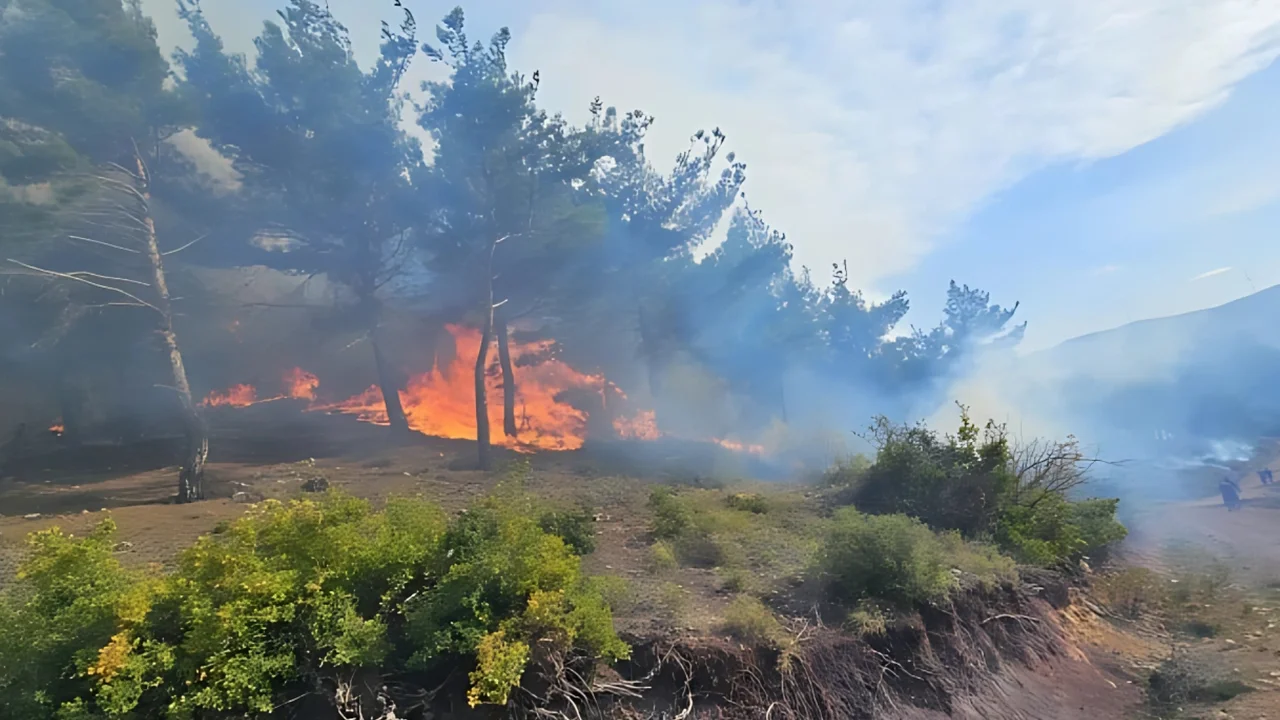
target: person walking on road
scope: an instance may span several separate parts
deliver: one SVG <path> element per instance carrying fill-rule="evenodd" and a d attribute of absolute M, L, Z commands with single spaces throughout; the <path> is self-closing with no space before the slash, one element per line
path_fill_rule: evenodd
<path fill-rule="evenodd" d="M 1272 470 L 1268 468 L 1265 468 L 1258 471 L 1259 478 L 1263 486 L 1274 484 Z"/>
<path fill-rule="evenodd" d="M 1228 477 L 1224 476 L 1219 484 L 1219 489 L 1222 496 L 1224 505 L 1230 511 L 1238 510 L 1241 506 L 1240 491 L 1240 487 Z"/>

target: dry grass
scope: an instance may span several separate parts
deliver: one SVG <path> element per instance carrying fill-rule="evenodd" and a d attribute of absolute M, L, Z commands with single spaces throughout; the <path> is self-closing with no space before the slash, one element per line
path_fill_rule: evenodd
<path fill-rule="evenodd" d="M 768 645 L 775 644 L 783 634 L 782 627 L 771 610 L 756 598 L 745 595 L 739 595 L 729 604 L 724 613 L 724 628 L 727 633 L 744 642 L 756 645 Z"/>

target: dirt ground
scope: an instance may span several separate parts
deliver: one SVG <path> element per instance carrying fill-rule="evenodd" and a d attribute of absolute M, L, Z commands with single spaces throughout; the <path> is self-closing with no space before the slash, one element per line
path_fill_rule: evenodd
<path fill-rule="evenodd" d="M 1186 581 L 1194 575 L 1220 577 L 1223 588 L 1201 609 L 1204 619 L 1221 629 L 1213 638 L 1166 637 L 1167 651 L 1181 651 L 1222 665 L 1253 690 L 1216 706 L 1196 709 L 1189 717 L 1255 720 L 1280 717 L 1280 485 L 1262 486 L 1255 470 L 1267 468 L 1280 472 L 1280 446 L 1269 447 L 1257 461 L 1235 471 L 1245 476 L 1241 482 L 1243 507 L 1230 512 L 1216 493 L 1188 502 L 1152 504 L 1129 519 L 1130 533 L 1122 553 L 1123 562 L 1157 569 L 1172 576 L 1169 582 Z"/>
<path fill-rule="evenodd" d="M 270 432 L 234 431 L 215 435 L 207 479 L 210 499 L 187 506 L 172 503 L 177 475 L 163 452 L 123 455 L 100 449 L 30 458 L 0 482 L 0 586 L 13 574 L 29 532 L 57 525 L 72 533 L 84 532 L 108 513 L 118 522 L 121 559 L 134 565 L 168 564 L 179 550 L 260 499 L 304 497 L 303 483 L 322 476 L 335 488 L 376 501 L 394 495 L 422 496 L 458 512 L 502 481 L 503 473 L 472 470 L 474 443 L 426 438 L 391 443 L 385 430 L 350 420 L 313 415 L 295 425 L 270 423 Z M 625 448 L 587 447 L 583 451 L 526 456 L 533 466 L 526 488 L 553 503 L 590 506 L 597 514 L 598 550 L 584 560 L 589 571 L 628 577 L 632 604 L 616 613 L 621 632 L 644 636 L 661 630 L 702 635 L 718 633 L 717 618 L 731 597 L 714 571 L 682 567 L 675 576 L 655 577 L 650 567 L 649 517 L 643 509 L 651 485 L 674 478 L 696 483 L 705 474 L 739 476 L 748 467 L 727 453 L 691 457 L 689 447 L 646 448 L 647 463 L 634 463 Z M 1256 479 L 1245 488 L 1246 507 L 1229 514 L 1215 498 L 1149 509 L 1138 516 L 1128 548 L 1129 561 L 1164 568 L 1177 561 L 1176 549 L 1194 546 L 1229 563 L 1235 580 L 1251 592 L 1249 609 L 1220 636 L 1199 642 L 1198 652 L 1220 653 L 1255 690 L 1202 716 L 1246 720 L 1280 717 L 1280 516 L 1280 491 L 1258 486 Z M 1182 641 L 1155 629 L 1114 623 L 1087 609 L 1075 608 L 1061 619 L 1075 645 L 1069 657 L 1043 667 L 1004 674 L 989 697 L 974 698 L 970 707 L 957 708 L 955 717 L 994 717 L 991 707 L 1005 707 L 1002 717 L 1061 719 L 1155 717 L 1142 707 L 1144 675 Z M 665 611 L 673 586 L 690 601 L 674 627 Z M 502 450 L 498 466 L 521 456 Z"/>

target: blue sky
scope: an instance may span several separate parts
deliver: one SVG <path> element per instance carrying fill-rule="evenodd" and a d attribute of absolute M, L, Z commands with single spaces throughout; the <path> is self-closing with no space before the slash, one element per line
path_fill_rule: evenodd
<path fill-rule="evenodd" d="M 1280 242 L 1270 234 L 1280 226 L 1280 66 L 1280 3 L 1270 0 L 1072 0 L 658 0 L 642 3 L 595 0 L 483 1 L 465 4 L 473 37 L 485 39 L 503 23 L 512 29 L 511 61 L 523 71 L 541 70 L 541 103 L 580 123 L 593 96 L 624 109 L 643 108 L 658 118 L 648 146 L 656 163 L 673 158 L 696 129 L 720 126 L 748 168 L 747 197 L 796 244 L 797 259 L 825 280 L 830 263 L 847 257 L 853 282 L 875 297 L 906 288 L 916 307 L 908 321 L 936 323 L 948 279 L 981 286 L 1000 302 L 1022 301 L 1029 350 L 1134 320 L 1212 306 L 1280 281 Z M 245 51 L 277 3 L 268 0 L 205 0 L 206 12 L 232 48 Z M 364 57 L 376 50 L 379 19 L 396 19 L 391 0 L 328 0 Z M 144 0 L 168 45 L 183 40 L 169 0 Z M 454 3 L 403 1 L 415 11 L 424 37 Z M 416 70 L 422 78 L 441 72 L 424 61 Z"/>
<path fill-rule="evenodd" d="M 910 271 L 886 281 L 909 289 L 926 320 L 944 300 L 944 287 L 951 277 L 990 290 L 997 301 L 1021 300 L 1030 322 L 1026 349 L 1037 349 L 1067 338 L 1145 318 L 1181 313 L 1223 303 L 1280 282 L 1280 117 L 1280 64 L 1274 64 L 1242 82 L 1226 102 L 1195 121 L 1116 157 L 1085 163 L 1066 163 L 1041 170 L 989 198 L 969 219 L 940 237 L 936 249 Z"/>

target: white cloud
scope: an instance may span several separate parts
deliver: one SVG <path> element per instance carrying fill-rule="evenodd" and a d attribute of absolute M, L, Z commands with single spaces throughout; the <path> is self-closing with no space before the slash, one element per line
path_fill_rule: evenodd
<path fill-rule="evenodd" d="M 829 0 L 783 3 L 772 0 L 658 0 L 648 3 L 600 3 L 589 0 L 543 0 L 516 8 L 504 1 L 482 0 L 465 4 L 470 17 L 512 24 L 511 60 L 518 69 L 541 71 L 543 104 L 581 122 L 594 95 L 625 110 L 640 108 L 658 117 L 649 145 L 655 161 L 666 162 L 682 149 L 692 131 L 719 125 L 729 136 L 729 144 L 748 164 L 747 196 L 796 244 L 797 257 L 822 279 L 831 262 L 847 257 L 854 286 L 875 290 L 877 281 L 911 268 L 937 238 L 994 193 L 1050 162 L 1107 158 L 1153 139 L 1221 102 L 1235 83 L 1269 63 L 1280 49 L 1280 2 L 1269 0 L 907 0 L 896 2 Z M 331 0 L 334 10 L 358 35 L 376 33 L 363 0 Z M 407 2 L 416 10 L 425 37 L 442 8 Z M 239 48 L 261 27 L 256 17 L 243 23 Z M 474 27 L 471 34 L 484 38 L 493 27 Z M 228 13 L 244 0 L 227 0 Z"/>
<path fill-rule="evenodd" d="M 1191 282 L 1195 282 L 1227 273 L 1233 270 L 1233 267 L 1222 267 L 1202 273 L 1191 278 Z"/>
<path fill-rule="evenodd" d="M 937 0 L 889 3 L 820 1 L 782 5 L 762 0 L 704 0 L 681 11 L 666 3 L 613 5 L 606 16 L 592 4 L 565 1 L 534 14 L 527 28 L 517 28 L 511 52 L 520 66 L 541 69 L 543 100 L 581 120 L 587 100 L 596 93 L 624 108 L 641 107 L 659 118 L 651 144 L 658 158 L 673 156 L 695 128 L 719 124 L 748 166 L 748 197 L 796 242 L 798 259 L 821 273 L 832 260 L 848 257 L 855 284 L 866 288 L 888 275 L 910 269 L 940 232 L 952 226 L 990 195 L 1051 161 L 1104 158 L 1146 143 L 1222 101 L 1233 84 L 1273 60 L 1280 40 L 1280 2 L 1204 0 Z"/>
<path fill-rule="evenodd" d="M 1112 274 L 1121 270 L 1120 266 L 1112 264 L 1108 264 L 1096 268 L 1092 271 L 1092 275 L 1097 276 L 1103 276 Z"/>

